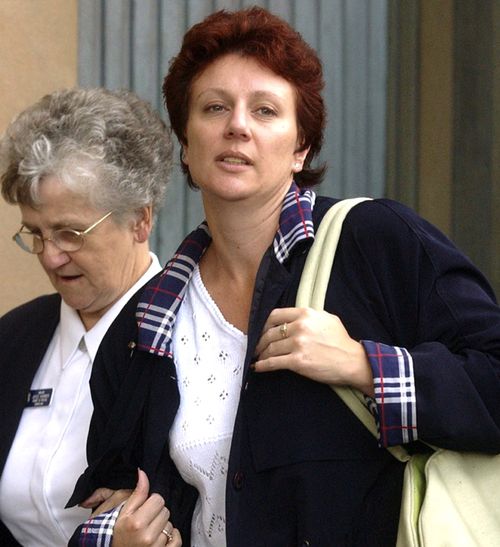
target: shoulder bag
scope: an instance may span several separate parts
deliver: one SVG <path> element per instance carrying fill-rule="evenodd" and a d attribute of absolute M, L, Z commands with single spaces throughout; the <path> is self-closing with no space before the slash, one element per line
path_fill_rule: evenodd
<path fill-rule="evenodd" d="M 494 455 L 466 452 L 459 452 L 432 447 L 434 451 L 429 454 L 410 455 L 401 445 L 387 448 L 398 460 L 406 462 L 397 543 L 397 547 L 500 547 L 500 455 Z M 309 252 L 301 278 L 296 300 L 297 307 L 311 307 L 319 310 L 324 308 L 324 302 L 344 218 L 352 207 L 370 198 L 353 198 L 339 201 L 327 211 L 316 233 L 315 240 Z M 332 386 L 335 392 L 374 436 L 378 437 L 377 427 L 373 416 L 365 404 L 363 394 L 349 387 Z"/>

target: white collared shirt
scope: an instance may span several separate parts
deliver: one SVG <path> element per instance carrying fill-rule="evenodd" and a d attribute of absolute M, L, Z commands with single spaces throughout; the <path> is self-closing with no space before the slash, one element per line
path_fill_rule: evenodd
<path fill-rule="evenodd" d="M 52 389 L 50 405 L 30 407 L 24 409 L 0 482 L 0 517 L 18 542 L 24 546 L 51 547 L 65 546 L 76 527 L 89 517 L 89 510 L 77 507 L 64 509 L 78 478 L 87 465 L 85 447 L 92 410 L 89 381 L 93 361 L 101 341 L 111 324 L 129 299 L 140 287 L 161 270 L 158 258 L 151 252 L 152 262 L 147 271 L 99 320 L 90 330 L 86 331 L 77 312 L 62 302 L 60 321 L 32 383 L 31 390 Z"/>

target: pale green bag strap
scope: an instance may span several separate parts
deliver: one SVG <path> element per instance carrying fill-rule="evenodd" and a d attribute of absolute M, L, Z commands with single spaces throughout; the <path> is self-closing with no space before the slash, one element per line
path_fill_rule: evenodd
<path fill-rule="evenodd" d="M 296 307 L 310 307 L 317 310 L 323 310 L 327 290 L 334 261 L 335 254 L 342 228 L 343 221 L 352 207 L 371 198 L 360 197 L 341 200 L 331 207 L 324 216 L 316 233 L 314 242 L 308 254 L 299 285 L 296 300 Z M 366 406 L 363 394 L 356 390 L 342 386 L 331 386 L 348 407 L 373 435 L 378 438 L 377 427 L 373 416 Z M 401 446 L 387 448 L 399 461 L 407 461 L 410 457 Z"/>

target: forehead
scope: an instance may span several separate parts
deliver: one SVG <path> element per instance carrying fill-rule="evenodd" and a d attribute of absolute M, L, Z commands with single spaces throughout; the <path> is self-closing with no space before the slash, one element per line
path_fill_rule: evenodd
<path fill-rule="evenodd" d="M 295 93 L 292 84 L 252 57 L 245 56 L 235 53 L 231 53 L 218 58 L 208 65 L 194 80 L 191 87 L 191 97 L 196 100 L 202 94 L 209 91 L 243 94 L 261 94 L 270 93 L 276 95 L 284 100 L 295 100 Z"/>
<path fill-rule="evenodd" d="M 95 216 L 100 214 L 100 210 L 95 209 L 89 202 L 87 198 L 69 190 L 57 177 L 48 176 L 41 181 L 38 193 L 38 201 L 36 205 L 30 205 L 20 204 L 20 208 L 22 216 L 23 222 L 27 224 L 36 224 L 41 223 L 49 225 L 63 225 L 78 221 L 84 222 L 88 219 L 92 220 Z"/>

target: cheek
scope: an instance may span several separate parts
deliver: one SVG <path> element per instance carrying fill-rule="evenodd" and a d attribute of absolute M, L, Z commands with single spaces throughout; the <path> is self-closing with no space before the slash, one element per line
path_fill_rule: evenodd
<path fill-rule="evenodd" d="M 105 253 L 99 253 L 93 252 L 86 255 L 74 258 L 74 263 L 92 285 L 96 285 L 109 284 L 109 281 L 106 282 L 106 278 L 111 279 L 116 276 L 116 267 L 112 249 L 115 247 L 110 247 L 110 251 Z"/>
<path fill-rule="evenodd" d="M 278 150 L 282 153 L 286 153 L 288 156 L 293 155 L 297 148 L 297 144 L 298 140 L 297 132 L 295 127 L 285 123 L 279 127 L 279 131 L 275 134 L 273 138 L 274 150 Z"/>
<path fill-rule="evenodd" d="M 296 159 L 295 156 L 296 146 L 296 142 L 285 137 L 283 139 L 279 139 L 274 143 L 274 147 L 269 146 L 268 149 L 269 155 L 274 159 L 273 164 L 277 166 L 280 165 L 285 167 L 290 168 Z M 278 162 L 275 160 L 279 158 Z"/>
<path fill-rule="evenodd" d="M 211 154 L 209 145 L 204 145 L 194 140 L 189 146 L 185 151 L 185 165 L 187 166 L 192 177 L 199 177 L 206 173 L 210 165 L 209 161 Z"/>
<path fill-rule="evenodd" d="M 101 302 L 112 300 L 118 293 L 117 285 L 120 278 L 119 276 L 119 272 L 111 267 L 101 268 L 99 267 L 94 269 L 85 276 L 86 284 L 87 282 L 87 288 L 95 297 L 99 298 Z"/>
<path fill-rule="evenodd" d="M 197 161 L 200 158 L 208 154 L 210 145 L 213 139 L 209 138 L 204 138 L 199 134 L 195 133 L 195 136 L 188 139 L 189 144 L 184 147 L 185 155 L 188 163 L 191 165 Z"/>
<path fill-rule="evenodd" d="M 44 270 L 45 271 L 47 271 L 46 266 L 45 268 L 44 262 L 42 258 L 42 254 L 38 254 L 40 255 L 37 255 L 37 259 L 39 263 Z"/>

